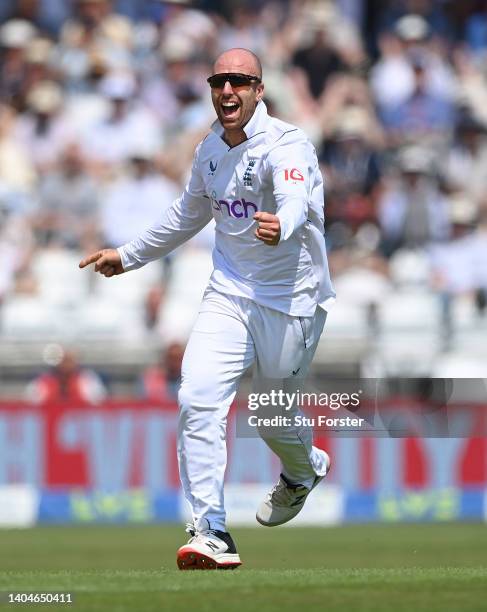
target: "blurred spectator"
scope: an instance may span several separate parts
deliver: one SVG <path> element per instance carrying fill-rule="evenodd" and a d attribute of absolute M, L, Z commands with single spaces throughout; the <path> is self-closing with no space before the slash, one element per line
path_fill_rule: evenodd
<path fill-rule="evenodd" d="M 62 402 L 97 404 L 103 401 L 107 395 L 107 391 L 101 379 L 93 370 L 82 368 L 79 364 L 75 353 L 60 346 L 56 345 L 48 348 L 46 358 L 52 365 L 50 370 L 40 375 L 27 386 L 25 393 L 26 400 L 34 404 L 42 404 Z"/>
<path fill-rule="evenodd" d="M 56 64 L 64 76 L 68 90 L 72 92 L 84 91 L 89 84 L 90 74 L 93 70 L 94 65 L 103 65 L 106 71 L 115 72 L 130 72 L 133 68 L 134 60 L 135 34 L 133 24 L 125 17 L 118 14 L 110 14 L 108 10 L 110 3 L 105 0 L 78 0 L 80 12 L 77 18 L 66 22 L 62 28 L 60 40 L 56 56 Z"/>
<path fill-rule="evenodd" d="M 1 55 L 0 68 L 0 94 L 4 100 L 11 104 L 18 109 L 22 109 L 25 93 L 27 68 L 26 61 L 26 49 L 36 34 L 36 29 L 29 21 L 14 19 L 3 24 L 0 28 L 0 51 Z"/>
<path fill-rule="evenodd" d="M 367 83 L 364 79 L 354 76 L 341 74 L 331 78 L 322 98 L 319 113 L 322 133 L 325 139 L 340 129 L 342 121 L 347 121 L 347 116 L 351 114 L 356 116 L 362 115 L 361 121 L 363 126 L 362 135 L 368 144 L 376 148 L 382 148 L 385 143 L 385 137 L 384 130 L 377 115 L 375 105 L 372 99 Z"/>
<path fill-rule="evenodd" d="M 102 22 L 105 17 L 110 14 L 112 6 L 111 0 L 74 0 L 75 8 L 75 21 L 83 25 L 86 29 L 85 34 L 87 37 L 94 35 L 96 29 Z"/>
<path fill-rule="evenodd" d="M 389 181 L 379 203 L 379 218 L 383 236 L 382 249 L 385 255 L 389 256 L 400 247 L 412 248 L 425 247 L 436 241 L 446 240 L 449 236 L 448 202 L 439 189 L 437 180 L 435 176 L 431 156 L 426 149 L 415 146 L 404 149 L 399 155 L 399 175 Z"/>
<path fill-rule="evenodd" d="M 468 18 L 465 25 L 465 37 L 467 42 L 474 53 L 482 59 L 485 59 L 487 48 L 487 4 L 486 0 L 478 0 L 475 4 L 474 12 Z"/>
<path fill-rule="evenodd" d="M 205 129 L 210 119 L 209 105 L 201 98 L 200 94 L 193 85 L 182 85 L 175 90 L 175 95 L 179 105 L 178 120 L 172 127 L 170 131 L 174 134 L 178 134 L 183 130 L 190 132 Z"/>
<path fill-rule="evenodd" d="M 140 383 L 141 393 L 144 398 L 155 402 L 159 402 L 169 399 L 176 400 L 181 381 L 181 369 L 184 350 L 184 346 L 176 341 L 167 346 L 165 350 L 160 352 L 158 363 L 148 368 L 143 372 Z"/>
<path fill-rule="evenodd" d="M 194 3 L 189 0 L 163 0 L 165 7 L 164 16 L 161 33 L 161 41 L 164 41 L 171 37 L 173 41 L 177 39 L 188 41 L 192 49 L 195 57 L 208 56 L 212 57 L 219 52 L 215 45 L 217 35 L 222 35 L 221 31 L 218 32 L 217 25 L 211 17 L 203 12 L 192 7 Z M 234 41 L 231 46 L 235 46 Z"/>
<path fill-rule="evenodd" d="M 432 271 L 432 285 L 441 297 L 443 308 L 443 336 L 445 341 L 444 346 L 446 350 L 451 349 L 458 322 L 454 314 L 454 305 L 459 296 L 469 296 L 474 305 L 477 319 L 484 316 L 486 311 L 487 279 L 484 262 L 487 255 L 487 210 L 482 210 L 477 229 L 473 231 L 474 224 L 476 219 L 476 208 L 467 200 L 460 197 L 453 199 L 452 219 L 454 239 L 447 243 L 438 245 L 431 249 L 430 256 Z"/>
<path fill-rule="evenodd" d="M 142 89 L 142 98 L 166 127 L 177 115 L 179 106 L 176 96 L 177 89 L 191 85 L 194 76 L 191 64 L 191 57 L 194 50 L 186 39 L 181 40 L 170 37 L 160 45 L 160 59 L 163 63 L 159 70 L 148 76 L 147 81 Z"/>
<path fill-rule="evenodd" d="M 243 3 L 236 6 L 231 17 L 231 22 L 223 28 L 219 42 L 218 50 L 223 51 L 229 48 L 236 47 L 249 48 L 259 55 L 265 51 L 268 39 L 260 14 L 254 8 Z"/>
<path fill-rule="evenodd" d="M 427 87 L 426 58 L 421 54 L 411 54 L 410 60 L 414 75 L 413 92 L 403 101 L 396 105 L 391 105 L 383 110 L 383 118 L 385 126 L 389 133 L 393 144 L 399 144 L 406 142 L 439 139 L 445 140 L 453 126 L 454 110 L 451 102 L 446 98 L 428 91 Z"/>
<path fill-rule="evenodd" d="M 466 199 L 458 198 L 452 202 L 454 206 L 452 218 L 454 239 L 448 243 L 435 246 L 431 252 L 435 289 L 449 295 L 477 292 L 487 290 L 487 275 L 484 263 L 487 257 L 487 212 L 482 211 L 478 226 L 474 231 L 476 216 L 475 208 Z"/>
<path fill-rule="evenodd" d="M 400 1 L 391 2 L 389 8 L 381 15 L 381 28 L 388 31 L 400 18 L 410 14 L 414 14 L 419 16 L 423 19 L 434 36 L 438 36 L 445 39 L 453 37 L 453 29 L 448 17 L 441 3 L 434 0 L 398 0 Z"/>
<path fill-rule="evenodd" d="M 467 113 L 462 115 L 457 126 L 455 139 L 445 161 L 444 175 L 450 189 L 465 192 L 475 202 L 479 201 L 486 192 L 487 180 L 487 128 L 471 115 Z"/>
<path fill-rule="evenodd" d="M 109 114 L 102 122 L 93 125 L 87 132 L 84 139 L 84 153 L 94 164 L 102 168 L 112 168 L 128 159 L 134 148 L 141 145 L 156 150 L 161 144 L 162 139 L 158 122 L 149 110 L 135 100 L 136 84 L 134 75 L 129 72 L 111 73 L 104 77 L 100 84 L 100 91 L 109 102 Z"/>
<path fill-rule="evenodd" d="M 68 248 L 84 250 L 97 241 L 98 229 L 96 221 L 99 209 L 99 187 L 96 181 L 87 173 L 85 161 L 78 146 L 72 144 L 62 154 L 60 159 L 59 168 L 45 174 L 40 180 L 38 193 L 39 201 L 39 210 L 35 223 L 38 243 L 45 246 L 54 244 Z"/>
<path fill-rule="evenodd" d="M 165 295 L 165 287 L 162 283 L 151 287 L 147 294 L 144 305 L 145 307 L 145 325 L 148 330 L 154 330 L 158 324 L 161 310 Z"/>
<path fill-rule="evenodd" d="M 15 19 L 24 19 L 34 24 L 40 29 L 47 31 L 53 34 L 57 33 L 61 25 L 69 15 L 73 3 L 65 0 L 2 0 L 0 7 L 0 20 Z"/>
<path fill-rule="evenodd" d="M 37 84 L 45 81 L 55 80 L 58 75 L 52 62 L 55 45 L 49 38 L 42 36 L 37 36 L 31 40 L 26 49 L 25 56 L 26 67 L 25 80 L 25 90 L 28 91 Z"/>
<path fill-rule="evenodd" d="M 186 127 L 178 122 L 178 128 L 185 131 L 194 129 L 195 125 L 199 128 L 204 121 L 206 126 L 211 123 L 213 115 L 211 105 L 207 93 L 204 75 L 207 71 L 210 62 L 203 64 L 206 68 L 202 74 L 200 68 L 195 59 L 195 46 L 189 39 L 176 38 L 172 32 L 162 43 L 159 50 L 159 64 L 158 69 L 153 71 L 151 75 L 146 75 L 145 82 L 142 87 L 141 96 L 153 113 L 162 120 L 165 134 L 169 131 L 175 132 L 174 119 L 179 118 L 189 103 L 198 102 L 194 108 L 200 110 L 199 117 L 188 117 L 189 123 Z"/>
<path fill-rule="evenodd" d="M 154 152 L 148 148 L 138 146 L 130 152 L 130 172 L 114 182 L 107 190 L 101 201 L 100 222 L 104 242 L 107 246 L 115 247 L 134 239 L 161 218 L 163 212 L 180 194 L 180 189 L 176 184 L 154 170 Z"/>
<path fill-rule="evenodd" d="M 305 82 L 313 98 L 318 99 L 321 95 L 329 77 L 339 71 L 345 69 L 339 55 L 331 43 L 328 31 L 329 21 L 330 16 L 324 13 L 322 22 L 317 22 L 313 24 L 316 29 L 312 34 L 311 41 L 301 48 L 297 49 L 292 58 L 292 64 L 304 73 L 305 77 Z"/>
<path fill-rule="evenodd" d="M 445 99 L 451 99 L 455 91 L 455 80 L 452 69 L 443 58 L 437 47 L 432 45 L 430 38 L 430 30 L 427 22 L 419 15 L 405 15 L 395 25 L 393 30 L 384 34 L 379 41 L 381 56 L 371 71 L 371 85 L 375 98 L 382 109 L 403 103 L 413 95 L 418 86 L 418 76 L 415 72 L 415 62 L 421 70 L 421 86 L 425 93 Z"/>
<path fill-rule="evenodd" d="M 375 218 L 375 207 L 376 191 L 381 177 L 381 173 L 378 155 L 368 141 L 369 124 L 366 113 L 360 108 L 349 107 L 339 115 L 334 134 L 330 140 L 324 142 L 319 157 L 324 170 L 328 198 L 326 208 L 327 221 L 338 220 L 343 221 L 355 228 L 361 223 Z"/>
<path fill-rule="evenodd" d="M 32 283 L 32 275 L 30 269 L 30 256 L 33 249 L 33 238 L 30 226 L 24 216 L 12 214 L 4 205 L 0 204 L 0 258 L 2 262 L 0 269 L 0 305 L 4 298 L 16 292 L 21 292 L 27 288 L 24 281 L 28 279 L 27 284 L 31 286 L 27 292 L 35 292 L 35 283 Z"/>
<path fill-rule="evenodd" d="M 30 151 L 17 140 L 15 133 L 15 128 L 16 114 L 10 106 L 4 105 L 0 105 L 0 183 L 2 192 L 13 194 L 22 194 L 25 196 L 33 190 L 37 176 L 36 171 L 33 165 Z"/>
<path fill-rule="evenodd" d="M 18 117 L 16 131 L 20 143 L 28 150 L 37 169 L 42 172 L 55 166 L 62 151 L 72 142 L 76 139 L 76 132 L 63 113 L 63 92 L 61 87 L 53 81 L 44 81 L 35 85 L 29 92 L 27 98 L 27 111 Z"/>
<path fill-rule="evenodd" d="M 452 58 L 456 73 L 456 77 L 458 81 L 458 85 L 456 89 L 457 102 L 464 112 L 471 114 L 473 117 L 484 125 L 487 125 L 487 83 L 481 64 L 475 62 L 475 59 L 469 51 L 465 48 L 457 48 L 453 53 Z"/>
<path fill-rule="evenodd" d="M 357 251 L 350 254 L 344 270 L 340 273 L 337 269 L 334 278 L 335 289 L 347 304 L 357 304 L 366 308 L 368 317 L 374 317 L 374 306 L 380 304 L 392 290 L 392 285 L 389 275 L 388 263 L 377 253 L 373 252 L 365 254 Z M 369 320 L 370 325 L 376 322 Z"/>

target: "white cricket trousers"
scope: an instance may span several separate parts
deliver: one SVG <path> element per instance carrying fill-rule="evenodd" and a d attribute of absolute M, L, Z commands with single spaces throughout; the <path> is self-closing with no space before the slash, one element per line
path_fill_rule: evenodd
<path fill-rule="evenodd" d="M 226 425 L 229 408 L 235 397 L 239 381 L 246 370 L 255 362 L 254 381 L 256 389 L 262 379 L 282 380 L 283 391 L 294 389 L 306 375 L 326 320 L 326 312 L 318 307 L 314 317 L 295 317 L 260 305 L 249 299 L 220 293 L 208 287 L 205 293 L 197 319 L 189 339 L 182 365 L 182 381 L 179 393 L 178 459 L 181 480 L 185 496 L 191 507 L 195 526 L 205 518 L 213 529 L 225 531 L 225 515 L 223 490 L 227 456 L 226 447 Z M 312 445 L 312 432 L 310 427 L 298 427 L 293 425 L 278 434 L 264 437 L 265 442 L 280 457 L 283 473 L 290 481 L 311 486 L 315 477 L 326 473 L 325 453 Z"/>

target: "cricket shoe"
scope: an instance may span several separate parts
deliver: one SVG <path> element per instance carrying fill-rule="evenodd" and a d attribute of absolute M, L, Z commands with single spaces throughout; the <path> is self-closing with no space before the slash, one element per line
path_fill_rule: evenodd
<path fill-rule="evenodd" d="M 187 544 L 179 548 L 177 555 L 177 564 L 180 570 L 204 570 L 227 569 L 234 569 L 241 565 L 241 561 L 236 549 L 235 545 L 229 533 L 209 528 L 198 531 L 192 523 L 188 523 L 186 530 L 191 536 Z"/>
<path fill-rule="evenodd" d="M 321 476 L 316 476 L 311 487 L 309 488 L 301 484 L 294 484 L 288 481 L 285 476 L 281 473 L 279 481 L 273 488 L 259 507 L 256 514 L 256 520 L 262 525 L 271 527 L 283 524 L 294 518 L 302 509 L 309 494 L 325 477 L 328 473 L 330 468 L 330 458 L 326 454 L 326 473 Z"/>

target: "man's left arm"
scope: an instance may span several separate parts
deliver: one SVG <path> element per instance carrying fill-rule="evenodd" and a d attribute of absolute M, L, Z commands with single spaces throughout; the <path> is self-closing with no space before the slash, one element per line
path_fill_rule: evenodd
<path fill-rule="evenodd" d="M 295 140 L 276 147 L 270 151 L 267 161 L 273 184 L 273 192 L 276 203 L 276 214 L 266 213 L 257 213 L 254 218 L 259 221 L 259 227 L 256 232 L 256 236 L 269 246 L 275 246 L 281 241 L 286 240 L 297 230 L 303 226 L 307 219 L 311 185 L 311 181 L 315 154 L 311 144 L 302 140 Z"/>

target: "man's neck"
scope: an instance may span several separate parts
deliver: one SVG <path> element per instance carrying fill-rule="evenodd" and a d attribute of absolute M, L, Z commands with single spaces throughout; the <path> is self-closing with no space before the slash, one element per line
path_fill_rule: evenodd
<path fill-rule="evenodd" d="M 238 145 L 247 140 L 247 136 L 244 130 L 240 129 L 241 130 L 225 130 L 223 136 L 223 140 L 232 148 Z"/>

